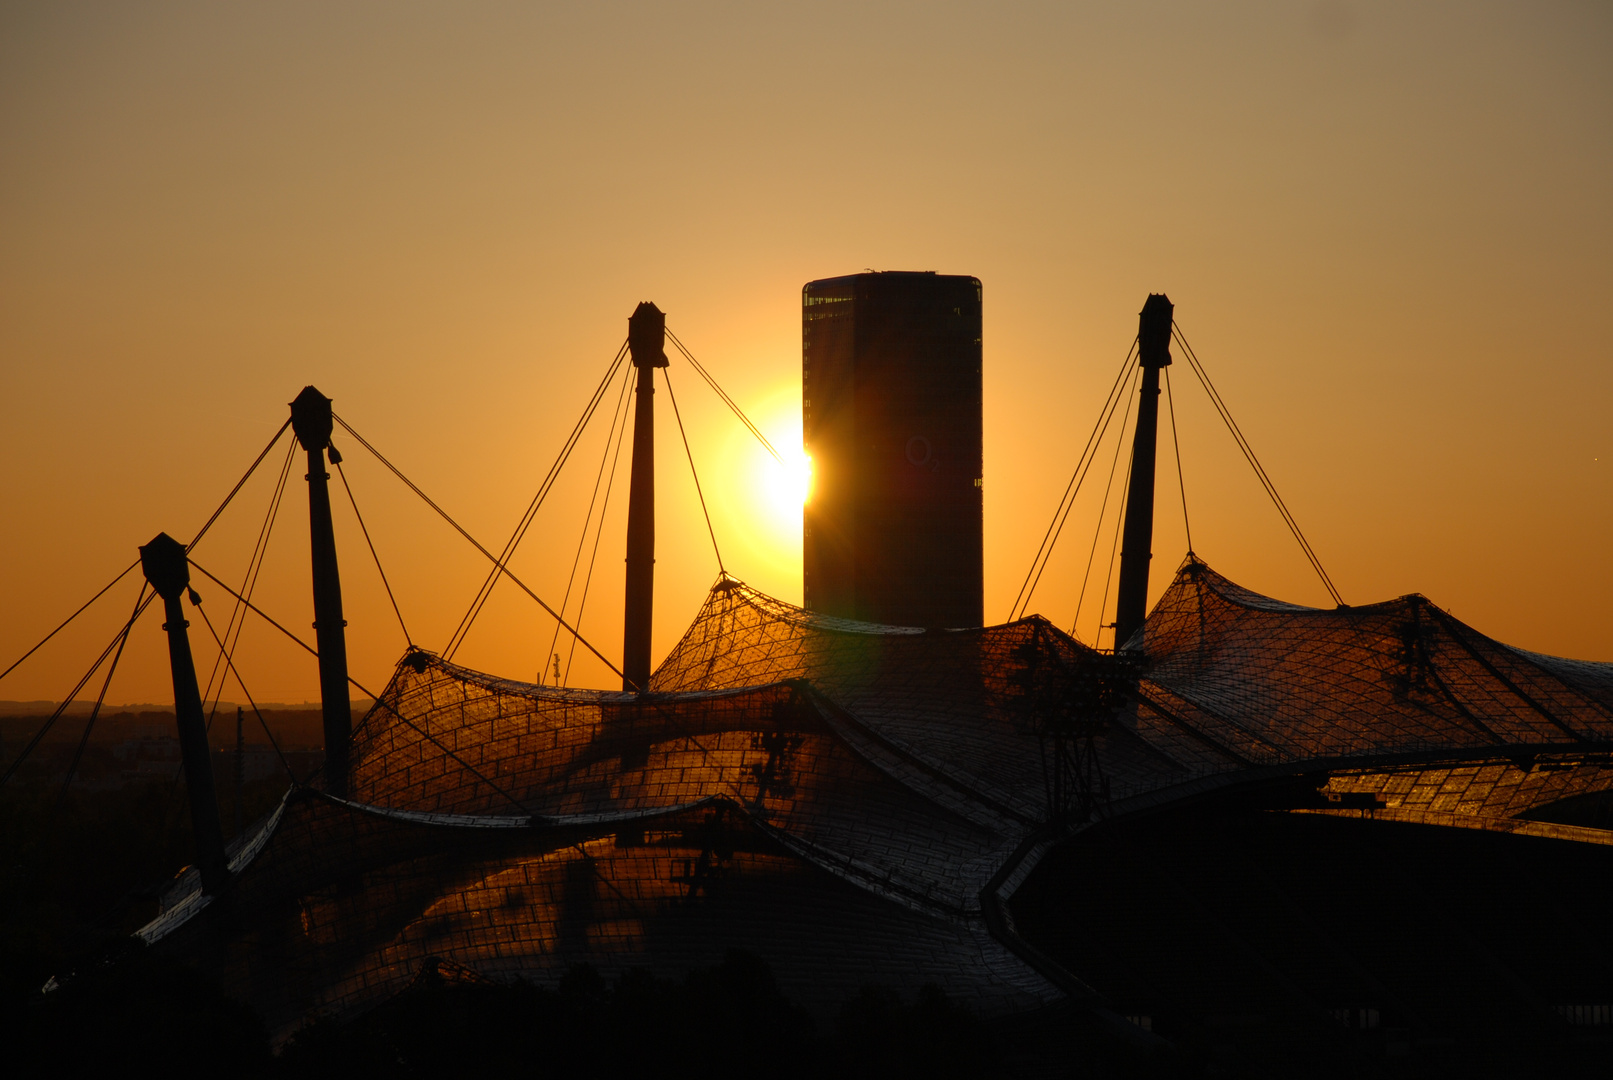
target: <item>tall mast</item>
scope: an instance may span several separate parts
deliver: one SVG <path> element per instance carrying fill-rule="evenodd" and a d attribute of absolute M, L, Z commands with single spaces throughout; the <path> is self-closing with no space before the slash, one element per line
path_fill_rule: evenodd
<path fill-rule="evenodd" d="M 1139 362 L 1143 370 L 1123 538 L 1115 624 L 1115 649 L 1123 648 L 1145 621 L 1153 525 L 1158 405 L 1160 369 L 1172 363 L 1169 351 L 1173 306 L 1165 294 L 1150 294 L 1140 314 Z"/>
<path fill-rule="evenodd" d="M 332 464 L 341 460 L 330 442 L 333 425 L 331 400 L 309 385 L 291 402 L 292 423 L 297 439 L 307 454 L 315 625 L 321 686 L 325 753 L 324 773 L 328 792 L 343 797 L 347 792 L 351 714 L 343 609 L 325 459 L 328 447 Z"/>
<path fill-rule="evenodd" d="M 631 481 L 628 518 L 623 661 L 623 690 L 641 692 L 647 687 L 650 673 L 653 600 L 655 533 L 653 370 L 669 365 L 664 350 L 665 316 L 653 303 L 641 302 L 629 320 L 629 351 L 637 375 Z"/>

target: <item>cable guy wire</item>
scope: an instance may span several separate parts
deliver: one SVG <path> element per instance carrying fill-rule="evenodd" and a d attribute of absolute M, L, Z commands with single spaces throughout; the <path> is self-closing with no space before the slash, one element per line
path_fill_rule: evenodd
<path fill-rule="evenodd" d="M 285 457 L 242 581 L 241 593 L 249 599 L 255 594 L 255 587 L 266 558 L 267 549 L 284 495 L 298 443 L 294 439 L 289 441 Z M 223 691 L 224 680 L 220 672 L 220 659 L 216 657 L 202 698 L 212 702 L 208 713 L 207 724 L 209 732 Z M 246 611 L 237 603 L 232 606 L 224 637 L 231 653 L 236 648 L 245 625 Z"/>
<path fill-rule="evenodd" d="M 104 702 L 106 695 L 131 631 L 143 608 L 147 585 L 143 584 L 134 606 L 134 611 L 118 638 L 116 651 L 113 655 L 105 677 L 63 781 L 57 804 L 59 809 L 64 800 L 81 760 Z"/>
<path fill-rule="evenodd" d="M 198 545 L 211 527 L 252 475 L 258 466 L 280 438 L 291 425 L 289 416 L 224 499 L 186 547 L 187 552 Z"/>
<path fill-rule="evenodd" d="M 1127 394 L 1128 406 L 1118 435 L 1099 515 L 1094 528 L 1093 540 L 1089 550 L 1089 558 L 1084 571 L 1072 632 L 1079 626 L 1080 614 L 1084 607 L 1084 598 L 1090 582 L 1090 574 L 1095 558 L 1095 552 L 1103 530 L 1108 501 L 1113 491 L 1113 483 L 1118 467 L 1118 457 L 1125 444 L 1125 436 L 1130 416 L 1131 387 L 1135 380 L 1140 368 L 1132 368 L 1133 377 L 1127 382 Z M 1123 483 L 1118 512 L 1123 521 L 1126 489 L 1129 484 L 1129 469 L 1130 459 L 1128 455 L 1128 477 Z M 1106 602 L 1108 583 L 1107 576 L 1105 582 L 1105 601 L 1099 607 L 1099 627 L 1093 638 L 1094 646 L 1098 641 L 1102 627 L 1101 619 Z M 1112 556 L 1109 570 L 1114 569 Z"/>
<path fill-rule="evenodd" d="M 670 329 L 666 329 L 666 336 L 689 362 L 693 368 L 775 460 L 781 465 L 785 464 L 783 458 L 761 431 L 748 417 L 739 406 L 721 387 L 705 368 L 683 344 Z"/>
<path fill-rule="evenodd" d="M 0 787 L 8 782 L 20 766 L 25 761 L 95 673 L 113 652 L 126 632 L 127 624 L 114 637 L 23 749 L 8 765 L 3 775 L 0 775 Z M 140 602 L 130 623 L 137 619 L 156 597 L 153 592 Z"/>
<path fill-rule="evenodd" d="M 604 498 L 600 512 L 599 523 L 595 530 L 593 546 L 590 553 L 590 561 L 585 575 L 582 595 L 576 617 L 576 624 L 580 628 L 591 586 L 591 580 L 597 560 L 597 556 L 622 448 L 628 428 L 627 412 L 634 407 L 631 399 L 626 398 L 624 392 L 624 400 L 610 471 L 606 478 Z M 569 684 L 569 675 L 574 660 L 577 638 L 573 637 L 568 650 L 567 661 L 562 683 Z M 624 386 L 631 376 L 624 377 Z"/>
<path fill-rule="evenodd" d="M 395 710 L 389 710 L 402 721 L 498 794 L 526 813 L 530 810 L 450 749 Z M 219 586 L 234 595 L 253 611 L 313 656 L 318 657 L 318 652 L 271 617 L 234 592 L 222 581 L 192 560 L 191 566 Z M 347 681 L 378 704 L 380 699 L 349 674 Z"/>
<path fill-rule="evenodd" d="M 634 370 L 629 368 L 623 375 L 617 403 L 613 410 L 600 461 L 574 558 L 567 580 L 567 585 L 560 610 L 563 615 L 567 610 L 581 556 L 587 540 L 607 463 L 611 461 L 612 443 L 619 449 L 621 441 L 618 426 L 625 434 L 628 388 L 633 380 Z M 557 656 L 556 651 L 560 629 L 558 622 L 552 634 L 550 646 L 545 653 L 545 658 Z M 587 586 L 585 582 L 582 599 L 575 620 L 580 628 L 582 618 L 582 609 L 586 602 Z M 602 506 L 600 516 L 600 531 L 603 527 L 605 510 Z M 589 570 L 590 579 L 593 564 L 591 559 Z M 557 670 L 556 679 L 564 679 Z M 540 671 L 539 683 L 545 681 Z M 575 641 L 570 652 L 574 653 Z M 608 504 L 608 487 L 606 498 Z"/>
<path fill-rule="evenodd" d="M 707 525 L 721 573 L 727 574 L 723 562 L 703 495 L 687 438 L 670 381 L 668 369 L 663 375 L 685 449 L 703 514 Z"/>
<path fill-rule="evenodd" d="M 1175 451 L 1180 493 L 1184 518 L 1184 529 L 1189 555 L 1193 553 L 1193 546 L 1185 493 L 1185 482 L 1183 478 L 1182 458 L 1180 451 L 1179 438 L 1170 383 L 1169 366 L 1165 366 L 1164 370 L 1168 408 L 1171 421 L 1173 444 Z"/>
<path fill-rule="evenodd" d="M 1135 336 L 1099 414 L 1098 420 L 1083 449 L 1071 478 L 1060 500 L 1009 614 L 1009 622 L 1019 617 L 1027 608 L 1042 571 L 1051 557 L 1052 549 L 1096 455 L 1097 448 L 1120 401 L 1128 398 L 1124 387 L 1130 385 L 1131 361 L 1138 346 L 1138 340 Z"/>
<path fill-rule="evenodd" d="M 435 502 L 373 446 L 335 413 L 332 417 L 342 428 L 440 516 L 480 553 L 494 564 L 495 568 L 537 603 L 612 671 L 622 678 L 621 670 L 583 637 L 550 606 Z"/>
<path fill-rule="evenodd" d="M 1128 455 L 1128 466 L 1122 484 L 1120 505 L 1121 511 L 1117 516 L 1112 540 L 1111 555 L 1106 573 L 1104 594 L 1099 607 L 1099 622 L 1094 635 L 1093 641 L 1095 648 L 1101 644 L 1101 632 L 1104 627 L 1102 620 L 1103 612 L 1107 610 L 1107 601 L 1115 576 L 1115 565 L 1125 516 L 1124 511 L 1128 494 L 1135 451 Z M 1118 618 L 1113 630 L 1117 636 L 1112 643 L 1112 649 L 1118 652 L 1122 644 L 1118 639 Z"/>
<path fill-rule="evenodd" d="M 340 462 L 335 462 L 336 468 L 349 499 L 384 586 L 386 592 L 404 635 L 408 647 L 413 647 L 412 637 L 408 630 L 372 540 L 363 519 Z"/>
<path fill-rule="evenodd" d="M 319 654 L 317 650 L 241 595 L 198 563 L 191 559 L 191 567 L 204 575 L 211 581 L 241 602 L 246 608 L 256 614 L 311 655 L 317 658 Z M 370 698 L 378 700 L 377 696 L 349 675 L 347 681 Z"/>
<path fill-rule="evenodd" d="M 0 674 L 0 680 L 8 675 L 81 614 L 97 600 L 112 588 L 141 562 L 138 558 L 113 579 L 60 624 L 14 662 Z"/>
<path fill-rule="evenodd" d="M 1172 322 L 1173 337 L 1181 346 L 1193 369 L 1235 441 L 1278 511 L 1336 604 L 1343 606 L 1343 599 L 1289 510 L 1240 429 L 1178 325 Z"/>
<path fill-rule="evenodd" d="M 201 616 L 223 657 L 229 673 L 235 677 L 238 685 L 247 699 L 264 732 L 292 783 L 297 784 L 299 780 L 265 720 L 233 662 L 232 650 L 226 650 L 224 643 L 213 626 L 200 602 L 192 604 Z"/>
<path fill-rule="evenodd" d="M 593 393 L 533 498 L 495 562 L 495 568 L 489 573 L 442 654 L 451 659 L 490 596 L 499 576 L 499 571 L 513 556 L 557 478 L 602 400 L 610 383 L 630 349 L 625 339 Z"/>

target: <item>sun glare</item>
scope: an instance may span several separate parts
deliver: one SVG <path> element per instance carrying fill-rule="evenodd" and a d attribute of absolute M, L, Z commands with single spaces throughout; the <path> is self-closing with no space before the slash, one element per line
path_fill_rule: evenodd
<path fill-rule="evenodd" d="M 753 440 L 745 450 L 746 465 L 741 482 L 751 521 L 766 535 L 770 546 L 796 547 L 799 543 L 803 505 L 810 495 L 811 477 L 810 461 L 802 446 L 800 407 L 798 391 L 778 394 L 759 408 L 758 425 L 783 460 L 777 461 Z"/>
<path fill-rule="evenodd" d="M 811 460 L 800 447 L 775 446 L 784 460 L 783 465 L 769 458 L 768 464 L 771 475 L 767 483 L 767 499 L 771 512 L 783 521 L 798 524 L 802 508 L 810 496 L 811 482 Z"/>
<path fill-rule="evenodd" d="M 730 571 L 761 586 L 762 581 L 782 597 L 799 596 L 802 548 L 803 506 L 811 494 L 812 467 L 803 447 L 799 383 L 780 387 L 747 403 L 747 411 L 783 461 L 777 460 L 738 424 L 731 426 L 720 475 L 720 516 L 730 518 L 732 533 L 723 536 L 724 553 L 728 558 Z"/>
<path fill-rule="evenodd" d="M 763 430 L 783 460 L 782 464 L 766 453 L 757 455 L 752 473 L 753 505 L 767 517 L 772 530 L 788 535 L 800 530 L 802 509 L 810 494 L 811 474 L 810 460 L 801 446 L 799 415 L 780 411 L 770 418 L 774 422 L 763 424 Z"/>

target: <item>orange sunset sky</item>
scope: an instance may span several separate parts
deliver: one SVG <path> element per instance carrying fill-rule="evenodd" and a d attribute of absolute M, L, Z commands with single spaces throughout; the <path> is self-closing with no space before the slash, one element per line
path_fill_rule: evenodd
<path fill-rule="evenodd" d="M 287 415 L 286 403 L 307 383 L 488 546 L 501 547 L 620 343 L 635 303 L 646 299 L 777 444 L 800 446 L 800 285 L 869 267 L 973 274 L 983 280 L 987 618 L 1004 618 L 1152 290 L 1170 294 L 1177 318 L 1347 601 L 1358 605 L 1418 590 L 1490 636 L 1539 651 L 1613 661 L 1613 353 L 1606 328 L 1613 274 L 1613 7 L 1603 3 L 587 3 L 0 4 L 0 669 L 118 573 L 158 530 L 188 541 Z M 1330 602 L 1183 363 L 1171 368 L 1195 547 L 1209 564 L 1250 588 L 1304 604 Z M 671 375 L 729 571 L 786 601 L 801 598 L 799 510 L 781 473 L 675 355 Z M 335 442 L 416 642 L 441 649 L 475 593 L 487 564 L 339 430 Z M 660 395 L 656 659 L 690 620 L 718 571 L 664 395 Z M 516 572 L 559 607 L 604 442 L 602 411 L 513 561 Z M 379 690 L 405 645 L 339 485 L 334 491 L 353 676 Z M 133 574 L 0 685 L 0 700 L 61 699 L 127 616 L 139 585 Z M 507 585 L 496 592 L 456 659 L 516 679 L 547 665 L 554 622 Z M 296 463 L 255 596 L 268 612 L 312 640 L 305 469 Z M 254 620 L 237 656 L 258 701 L 317 699 L 315 663 Z M 238 582 L 274 489 L 279 449 L 193 555 L 214 574 Z M 1070 628 L 1107 467 L 1073 515 L 1031 608 Z M 582 629 L 613 660 L 620 650 L 625 455 Z M 135 628 L 108 701 L 171 702 L 159 605 Z M 1157 597 L 1186 548 L 1172 456 L 1162 445 L 1152 593 Z M 572 684 L 620 685 L 579 653 Z M 230 598 L 202 581 L 204 606 L 222 630 Z M 216 650 L 194 617 L 192 637 L 204 678 Z M 1099 620 L 1089 598 L 1078 631 L 1089 641 Z"/>

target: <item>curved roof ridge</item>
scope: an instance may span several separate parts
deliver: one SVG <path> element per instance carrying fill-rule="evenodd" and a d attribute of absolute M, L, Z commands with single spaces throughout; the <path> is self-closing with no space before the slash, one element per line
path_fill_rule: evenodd
<path fill-rule="evenodd" d="M 933 632 L 938 628 L 918 627 L 868 622 L 815 612 L 779 599 L 731 575 L 722 574 L 708 595 L 707 605 L 715 594 L 737 594 L 741 600 L 766 616 L 806 628 L 867 635 L 917 635 Z M 953 627 L 939 628 L 943 632 L 965 633 L 1021 624 L 1030 621 L 1041 621 L 1058 631 L 1058 626 L 1040 614 L 1031 613 L 1019 619 L 977 627 Z M 698 612 L 694 621 L 698 623 L 700 616 Z"/>
<path fill-rule="evenodd" d="M 1561 668 L 1582 676 L 1613 683 L 1613 662 L 1588 660 L 1538 652 L 1497 641 L 1502 647 L 1532 662 L 1550 668 L 1556 674 L 1556 669 Z"/>
<path fill-rule="evenodd" d="M 778 599 L 734 577 L 724 575 L 714 586 L 707 598 L 720 592 L 737 596 L 744 602 L 772 618 L 815 629 L 870 635 L 907 635 L 924 633 L 926 628 L 874 623 L 817 613 Z"/>
<path fill-rule="evenodd" d="M 1335 607 L 1320 607 L 1298 604 L 1266 595 L 1239 584 L 1215 570 L 1195 554 L 1190 552 L 1178 568 L 1171 587 L 1181 584 L 1184 580 L 1201 582 L 1220 597 L 1235 605 L 1255 610 L 1287 614 L 1313 614 L 1328 615 L 1342 612 L 1361 613 L 1402 605 L 1417 603 L 1438 606 L 1423 593 L 1414 592 L 1387 599 L 1359 605 L 1342 605 Z"/>
<path fill-rule="evenodd" d="M 682 700 L 721 699 L 769 688 L 793 686 L 793 680 L 775 680 L 742 686 L 690 691 L 649 691 L 642 694 L 638 692 L 582 688 L 556 687 L 506 678 L 459 665 L 427 650 L 412 648 L 400 663 L 408 663 L 416 656 L 426 657 L 425 665 L 433 666 L 462 681 L 492 691 L 514 694 L 548 702 L 589 705 L 634 703 L 663 698 L 674 698 Z"/>
<path fill-rule="evenodd" d="M 1236 605 L 1260 610 L 1285 613 L 1327 612 L 1332 609 L 1320 608 L 1283 601 L 1257 592 L 1240 585 L 1216 571 L 1196 555 L 1189 553 L 1179 567 L 1173 585 L 1181 583 L 1184 578 L 1202 583 L 1224 599 Z"/>

